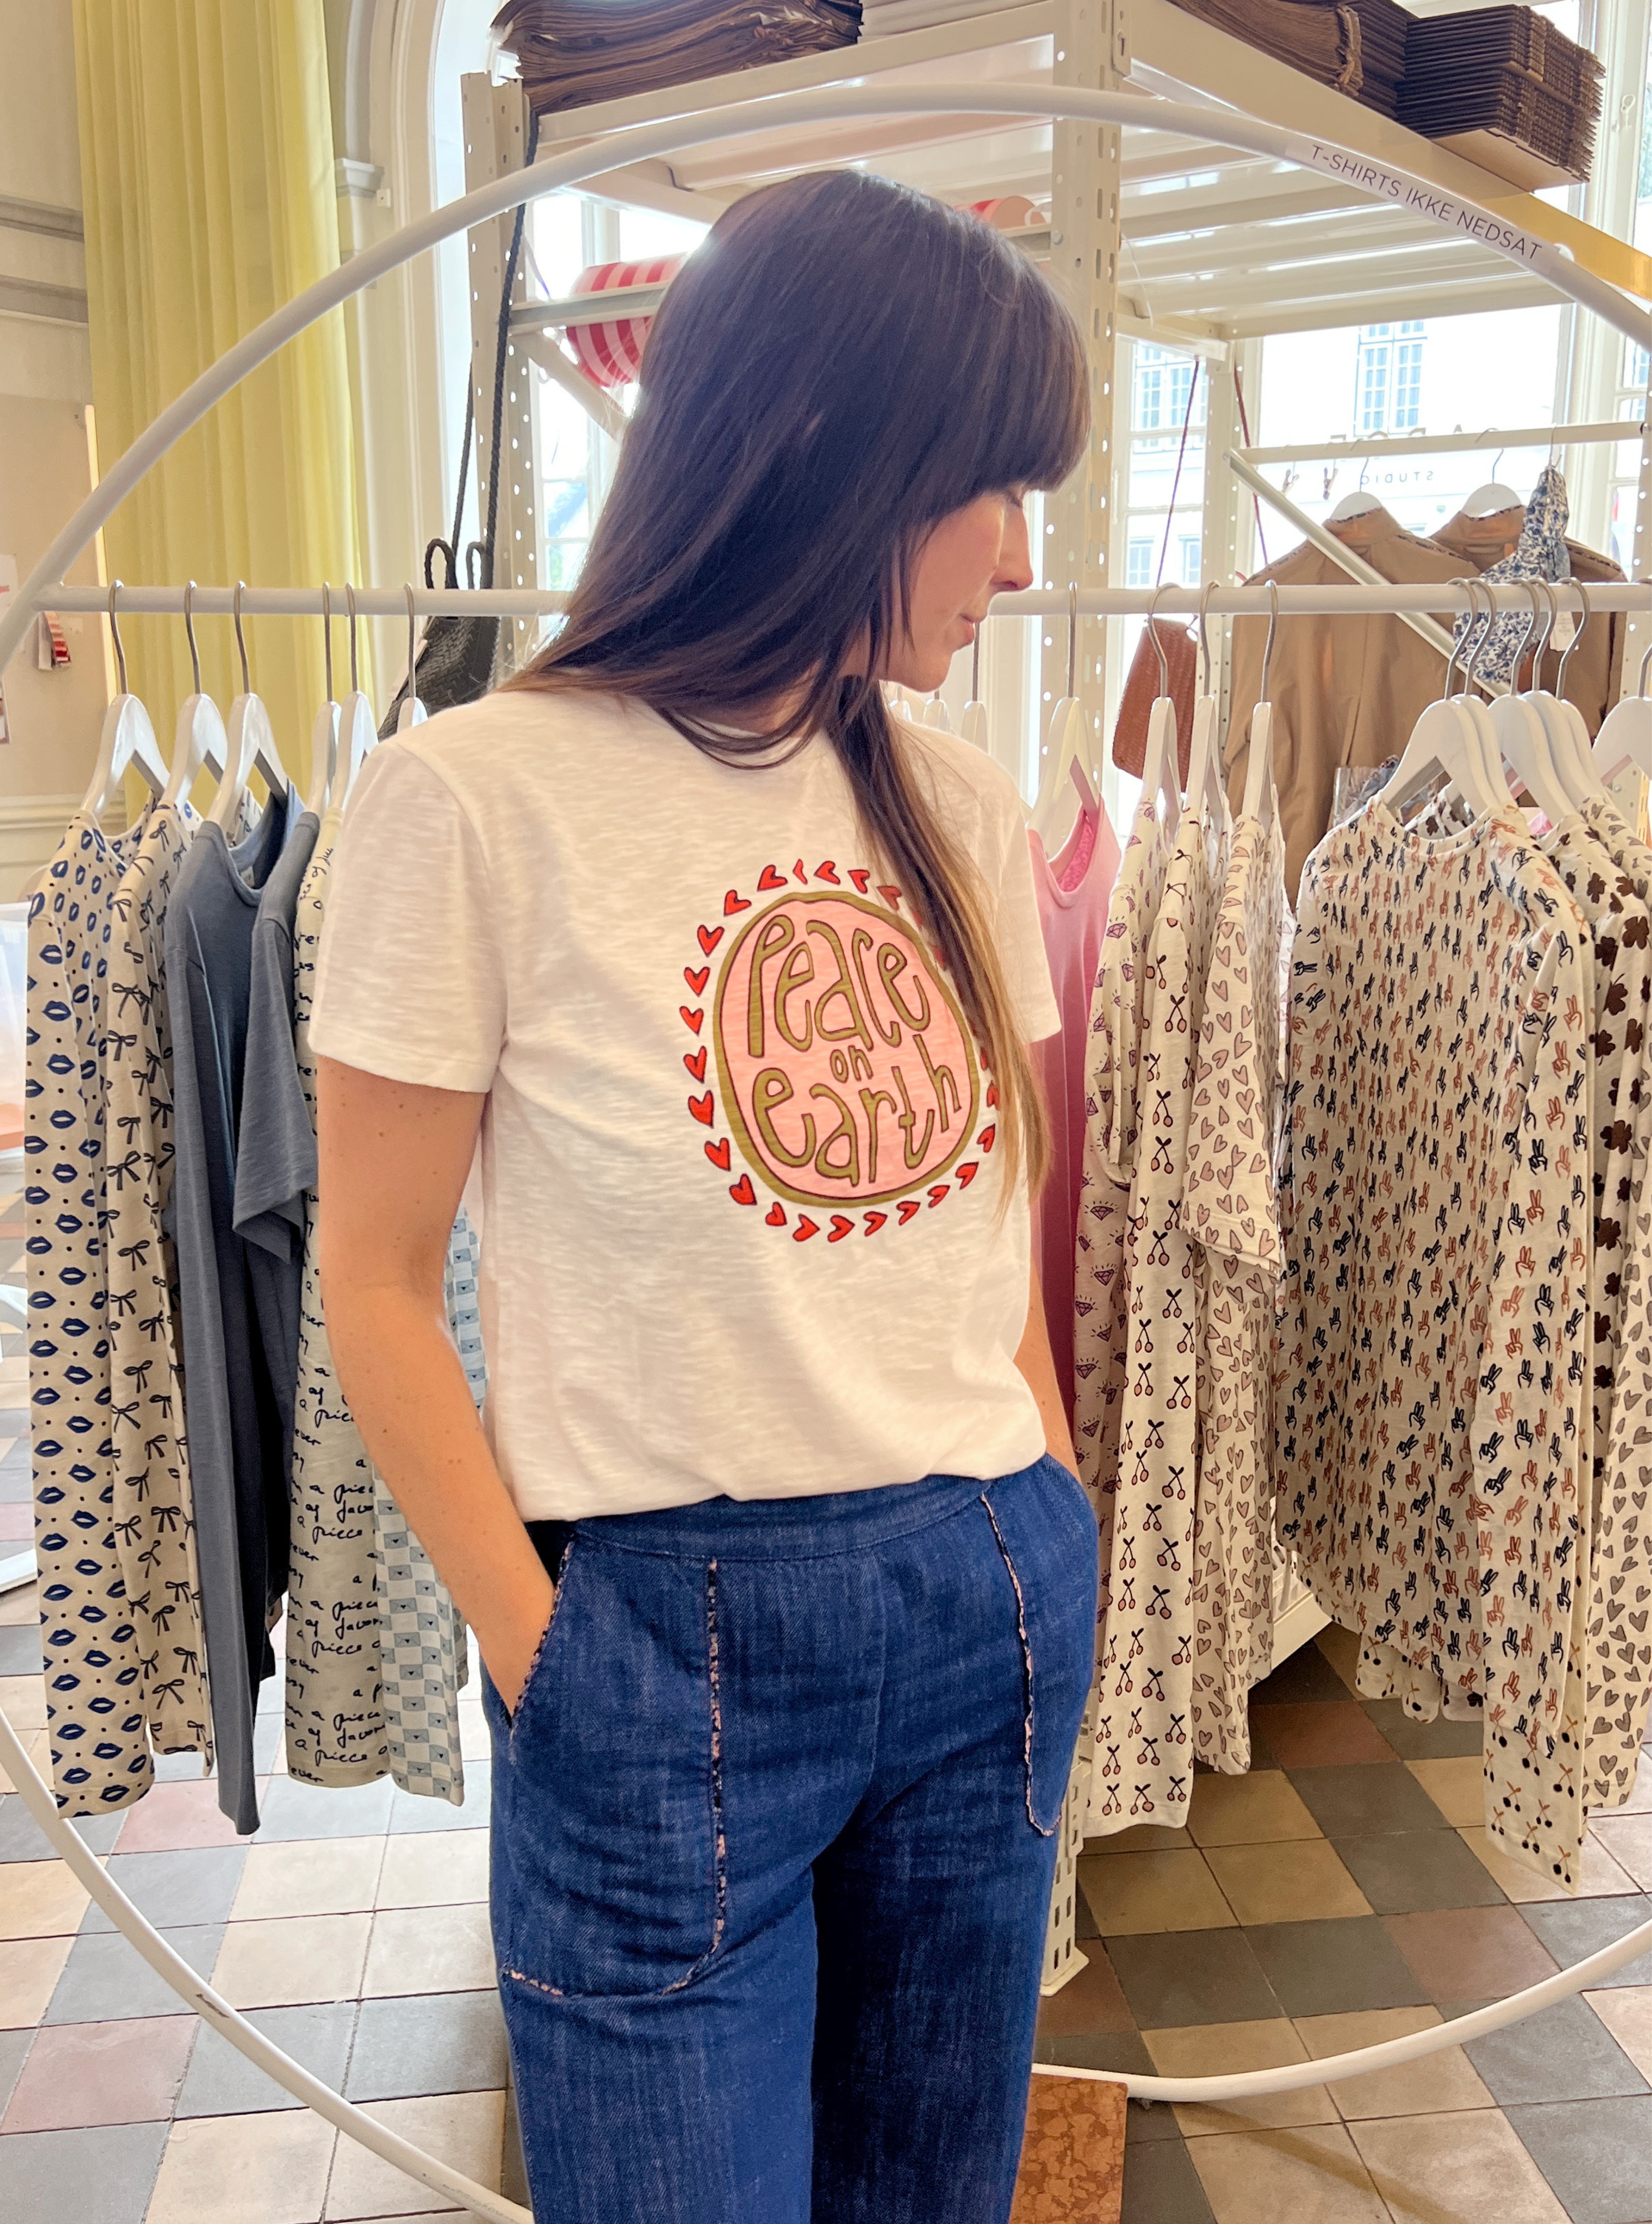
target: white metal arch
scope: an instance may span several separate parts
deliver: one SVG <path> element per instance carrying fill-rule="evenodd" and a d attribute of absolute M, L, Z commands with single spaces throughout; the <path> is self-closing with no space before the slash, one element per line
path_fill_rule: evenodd
<path fill-rule="evenodd" d="M 357 291 L 449 237 L 551 192 L 566 189 L 622 164 L 666 156 L 716 140 L 871 114 L 1013 114 L 1162 130 L 1318 169 L 1495 250 L 1589 308 L 1640 345 L 1652 349 L 1652 315 L 1552 244 L 1407 172 L 1232 111 L 1131 95 L 1060 87 L 858 85 L 772 97 L 630 127 L 477 189 L 362 251 L 245 336 L 161 414 L 109 471 L 56 537 L 0 621 L 0 672 L 63 574 L 131 489 L 209 408 L 294 335 Z M 0 1762 L 58 1853 L 137 1951 L 199 2014 L 287 2089 L 337 2127 L 422 2183 L 496 2224 L 533 2224 L 527 2213 L 396 2136 L 274 2048 L 172 1951 L 57 1810 L 53 1791 L 28 1759 L 9 1721 L 0 1713 Z M 1652 1949 L 1652 1922 L 1556 1976 L 1470 2016 L 1349 2055 L 1223 2077 L 1168 2079 L 1043 2065 L 1052 2075 L 1124 2082 L 1136 2098 L 1190 2102 L 1247 2099 L 1347 2078 L 1420 2057 L 1509 2025 L 1586 1987 Z"/>

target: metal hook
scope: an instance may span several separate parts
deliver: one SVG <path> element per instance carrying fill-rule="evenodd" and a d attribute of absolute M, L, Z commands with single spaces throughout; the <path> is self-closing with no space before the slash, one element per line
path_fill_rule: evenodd
<path fill-rule="evenodd" d="M 355 591 L 352 584 L 346 580 L 345 593 L 349 616 L 351 692 L 358 692 L 358 670 L 357 616 Z"/>
<path fill-rule="evenodd" d="M 1202 665 L 1201 679 L 1201 692 L 1207 696 L 1211 692 L 1212 663 L 1207 631 L 1207 610 L 1210 598 L 1217 589 L 1218 582 L 1212 580 L 1207 584 L 1201 591 L 1198 617 Z"/>
<path fill-rule="evenodd" d="M 324 658 L 325 699 L 331 703 L 334 694 L 331 596 L 330 584 L 324 580 L 321 586 L 322 610 L 324 627 Z"/>
<path fill-rule="evenodd" d="M 416 677 L 416 627 L 413 584 L 405 583 L 404 589 L 407 601 L 409 649 L 407 686 L 407 701 L 415 705 L 419 700 Z"/>
<path fill-rule="evenodd" d="M 1160 668 L 1159 697 L 1167 697 L 1170 692 L 1168 660 L 1159 638 L 1157 623 L 1157 605 L 1161 594 L 1173 590 L 1161 585 L 1154 590 L 1147 619 L 1148 629 Z"/>
<path fill-rule="evenodd" d="M 1575 588 L 1580 602 L 1582 613 L 1572 640 L 1561 657 L 1554 692 L 1557 698 L 1564 698 L 1566 673 L 1572 657 L 1579 644 L 1592 613 L 1586 586 L 1581 580 L 1574 578 L 1570 583 Z"/>
<path fill-rule="evenodd" d="M 1441 699 L 1448 700 L 1452 698 L 1453 676 L 1460 665 L 1460 645 L 1457 631 L 1454 626 L 1447 661 Z M 1449 583 L 1463 590 L 1470 606 L 1469 614 L 1471 623 L 1478 614 L 1478 603 L 1472 591 L 1469 581 L 1463 578 L 1455 578 Z M 1466 641 L 1466 631 L 1462 638 Z"/>
<path fill-rule="evenodd" d="M 1478 682 L 1479 667 L 1490 644 L 1495 610 L 1495 597 L 1492 591 L 1488 585 L 1485 589 L 1488 597 L 1485 629 L 1474 649 L 1465 672 L 1464 698 Z M 1474 624 L 1479 622 L 1478 593 L 1484 582 L 1477 578 L 1471 583 L 1466 581 L 1474 606 Z"/>
<path fill-rule="evenodd" d="M 1547 655 L 1559 611 L 1558 601 L 1552 584 L 1540 580 L 1537 584 L 1547 600 L 1548 607 L 1548 620 L 1534 660 L 1534 686 L 1541 687 L 1541 671 L 1542 659 Z"/>
<path fill-rule="evenodd" d="M 128 692 L 126 661 L 117 616 L 117 598 L 123 583 L 117 578 L 110 583 L 108 603 L 108 616 L 117 661 L 118 676 L 118 692 L 123 695 Z"/>
<path fill-rule="evenodd" d="M 184 617 L 192 673 L 192 692 L 198 696 L 201 692 L 201 676 L 199 658 L 193 623 L 192 600 L 197 583 L 192 578 L 186 582 L 184 592 Z"/>
<path fill-rule="evenodd" d="M 1279 595 L 1277 583 L 1271 580 L 1267 584 L 1270 600 L 1270 615 L 1263 661 L 1259 698 L 1261 703 L 1269 702 L 1269 675 L 1279 610 Z"/>
<path fill-rule="evenodd" d="M 1067 695 L 1069 699 L 1075 696 L 1076 658 L 1076 630 L 1078 620 L 1078 586 L 1075 581 L 1069 584 L 1069 641 Z"/>
<path fill-rule="evenodd" d="M 1534 633 L 1540 622 L 1542 610 L 1536 583 L 1529 579 L 1523 582 L 1531 599 L 1531 615 L 1515 658 L 1509 691 L 1512 693 L 1516 690 L 1522 666 L 1525 661 Z M 1532 679 L 1534 688 L 1537 679 L 1536 663 L 1534 659 Z"/>
<path fill-rule="evenodd" d="M 972 670 L 970 698 L 973 703 L 980 700 L 980 680 L 981 625 L 980 621 L 974 625 L 972 653 Z"/>
<path fill-rule="evenodd" d="M 233 609 L 234 625 L 242 673 L 242 692 L 243 695 L 250 694 L 249 670 L 242 617 L 242 599 L 245 585 L 244 581 L 238 580 L 234 592 Z"/>

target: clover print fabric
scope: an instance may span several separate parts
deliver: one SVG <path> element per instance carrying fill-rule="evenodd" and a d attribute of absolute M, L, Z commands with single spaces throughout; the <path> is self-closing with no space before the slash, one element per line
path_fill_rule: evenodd
<path fill-rule="evenodd" d="M 1627 1216 L 1628 1241 L 1610 1444 L 1595 1508 L 1595 1541 L 1604 1573 L 1594 1587 L 1589 1631 L 1591 1676 L 1588 1725 L 1589 1804 L 1608 1809 L 1620 1805 L 1632 1791 L 1652 1703 L 1652 1204 L 1645 1181 L 1648 1134 L 1637 1128 L 1634 1185 Z M 1609 798 L 1586 799 L 1584 818 L 1643 904 L 1652 900 L 1652 853 Z"/>
<path fill-rule="evenodd" d="M 1185 1820 L 1192 1787 L 1193 1570 L 1197 1456 L 1198 1279 L 1195 1246 L 1180 1217 L 1215 899 L 1226 857 L 1198 814 L 1183 812 L 1155 922 L 1145 978 L 1139 1065 L 1138 1134 L 1126 1241 L 1126 1369 L 1110 1542 L 1109 1606 L 1098 1673 L 1090 1827 L 1105 1835 L 1144 1820 L 1173 1826 Z"/>
<path fill-rule="evenodd" d="M 105 1040 L 107 1269 L 116 1549 L 142 1645 L 143 1698 L 156 1751 L 212 1750 L 177 1324 L 177 1267 L 173 1244 L 163 1226 L 171 1200 L 173 1168 L 172 1048 L 167 1008 L 162 931 L 167 902 L 197 824 L 190 807 L 161 802 L 152 810 L 115 897 L 108 971 Z"/>
<path fill-rule="evenodd" d="M 1287 920 L 1283 836 L 1276 814 L 1237 825 L 1213 938 L 1192 1105 L 1181 1226 L 1193 1239 L 1199 1298 L 1198 1477 L 1194 1535 L 1192 1722 L 1195 1757 L 1218 1770 L 1239 1773 L 1249 1767 L 1248 1690 L 1271 1666 L 1273 1602 L 1271 1350 L 1282 1255 L 1274 1179 L 1275 1142 L 1283 1084 L 1279 966 Z"/>
<path fill-rule="evenodd" d="M 1279 1201 L 1288 1273 L 1277 1393 L 1278 1526 L 1327 1611 L 1359 1634 L 1484 1704 L 1487 1829 L 1508 1852 L 1570 1887 L 1581 1839 L 1583 1608 L 1588 1559 L 1590 1100 L 1593 951 L 1572 900 L 1513 811 L 1492 814 L 1451 839 L 1419 837 L 1374 803 L 1328 837 L 1308 861 L 1293 960 L 1286 1131 Z"/>
<path fill-rule="evenodd" d="M 1646 1018 L 1652 996 L 1652 926 L 1632 883 L 1580 818 L 1559 826 L 1544 845 L 1593 932 L 1596 989 L 1593 1036 L 1592 1324 L 1592 1542 L 1585 1738 L 1589 1769 L 1585 1798 L 1592 1807 L 1609 1804 L 1616 1743 L 1611 1724 L 1624 1708 L 1605 1631 L 1611 1602 L 1623 1595 L 1619 1551 L 1634 1536 L 1613 1509 L 1633 1493 L 1614 1468 L 1612 1420 L 1617 1386 L 1631 1369 L 1625 1353 L 1648 1342 L 1648 1283 L 1643 1271 L 1630 1272 L 1637 1198 L 1647 1153 Z"/>
<path fill-rule="evenodd" d="M 71 1816 L 98 1814 L 140 1798 L 154 1779 L 146 1702 L 146 1634 L 134 1612 L 117 1542 L 104 1214 L 105 1136 L 103 1065 L 108 964 L 119 876 L 142 840 L 142 827 L 110 838 L 86 813 L 76 813 L 32 903 L 28 918 L 25 1078 L 25 1210 L 33 1471 L 49 1748 L 57 1804 Z"/>

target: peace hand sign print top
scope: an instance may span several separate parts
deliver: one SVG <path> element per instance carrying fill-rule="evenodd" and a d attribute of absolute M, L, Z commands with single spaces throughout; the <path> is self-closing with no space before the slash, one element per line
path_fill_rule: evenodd
<path fill-rule="evenodd" d="M 333 870 L 311 1042 L 324 1055 L 392 1078 L 490 1095 L 482 1131 L 485 1207 L 482 1284 L 490 1441 L 524 1518 L 576 1518 L 735 1497 L 807 1495 L 908 1482 L 934 1472 L 991 1477 L 1037 1459 L 1044 1430 L 1014 1359 L 1026 1321 L 1031 1243 L 1025 1184 L 1003 1197 L 995 1089 L 944 966 L 904 891 L 869 850 L 835 754 L 818 737 L 786 761 L 730 766 L 704 756 L 650 711 L 609 698 L 505 694 L 444 716 L 374 754 L 350 810 Z M 979 752 L 944 734 L 901 729 L 944 823 L 978 870 L 1024 1038 L 1057 1030 L 1019 805 L 1010 780 Z"/>

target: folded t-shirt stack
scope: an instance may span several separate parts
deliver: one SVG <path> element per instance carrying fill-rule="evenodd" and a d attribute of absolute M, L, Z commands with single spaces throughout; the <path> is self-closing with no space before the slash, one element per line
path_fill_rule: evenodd
<path fill-rule="evenodd" d="M 532 108 L 540 114 L 634 95 L 854 42 L 860 28 L 860 0 L 508 0 L 493 23 L 504 46 L 515 55 Z"/>

